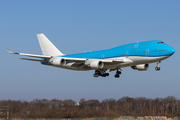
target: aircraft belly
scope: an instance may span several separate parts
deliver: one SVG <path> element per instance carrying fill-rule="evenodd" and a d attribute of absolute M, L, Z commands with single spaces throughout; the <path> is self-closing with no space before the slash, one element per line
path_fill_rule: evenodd
<path fill-rule="evenodd" d="M 134 56 L 130 56 L 129 57 L 125 57 L 113 58 L 110 59 L 127 59 L 131 60 L 123 63 L 114 62 L 110 63 L 106 63 L 104 66 L 104 69 L 118 68 L 128 67 L 140 64 L 144 64 L 153 63 L 159 61 L 161 61 L 168 58 L 169 57 L 171 56 L 166 56 L 154 57 L 150 57 Z M 73 62 L 62 66 L 53 66 L 56 67 L 62 68 L 70 70 L 83 71 L 94 70 L 96 69 L 92 69 L 82 64 L 77 63 Z"/>
<path fill-rule="evenodd" d="M 169 57 L 171 56 L 166 56 L 152 57 L 147 57 L 137 56 L 133 56 L 128 58 L 131 59 L 134 63 L 139 64 L 153 63 L 154 62 L 161 61 L 168 58 Z"/>
<path fill-rule="evenodd" d="M 115 68 L 120 67 L 118 68 L 128 67 L 140 64 L 144 64 L 153 63 L 159 61 L 161 61 L 168 58 L 169 57 L 171 56 L 167 56 L 153 57 L 149 57 L 135 56 L 128 56 L 130 57 L 125 57 L 127 58 L 133 61 L 133 62 L 128 63 L 124 63 L 112 64 L 106 64 L 105 67 L 107 69 L 113 68 L 117 67 Z M 126 59 L 124 57 L 120 57 L 119 59 Z"/>

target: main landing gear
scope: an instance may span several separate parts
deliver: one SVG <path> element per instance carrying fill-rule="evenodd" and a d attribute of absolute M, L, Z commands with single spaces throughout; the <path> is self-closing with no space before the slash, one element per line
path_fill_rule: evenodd
<path fill-rule="evenodd" d="M 98 76 L 105 77 L 109 76 L 109 73 L 106 73 L 106 70 L 95 70 L 95 73 L 92 75 L 95 77 L 100 77 Z M 121 69 L 117 69 L 116 74 L 114 76 L 115 78 L 119 78 L 121 73 L 121 70 L 120 72 Z"/>
<path fill-rule="evenodd" d="M 122 72 L 117 69 L 116 74 L 114 76 L 115 78 L 119 78 L 121 73 Z"/>
<path fill-rule="evenodd" d="M 109 73 L 104 72 L 106 71 L 95 70 L 95 73 L 92 75 L 95 77 L 99 77 L 100 76 L 105 77 L 109 76 Z"/>
<path fill-rule="evenodd" d="M 155 70 L 158 71 L 160 70 L 159 63 L 162 61 L 158 61 L 157 63 L 157 67 L 155 67 Z"/>

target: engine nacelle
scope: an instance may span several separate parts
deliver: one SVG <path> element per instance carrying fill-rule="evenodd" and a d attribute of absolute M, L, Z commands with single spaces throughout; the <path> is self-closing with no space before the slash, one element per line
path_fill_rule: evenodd
<path fill-rule="evenodd" d="M 97 69 L 102 69 L 104 67 L 104 63 L 101 61 L 94 61 L 90 63 L 90 68 Z"/>
<path fill-rule="evenodd" d="M 62 58 L 63 59 L 55 59 L 52 61 L 52 65 L 61 66 L 66 64 L 66 60 Z"/>
<path fill-rule="evenodd" d="M 141 65 L 131 66 L 132 70 L 133 69 L 141 71 L 144 71 L 149 69 L 149 64 L 139 64 Z"/>

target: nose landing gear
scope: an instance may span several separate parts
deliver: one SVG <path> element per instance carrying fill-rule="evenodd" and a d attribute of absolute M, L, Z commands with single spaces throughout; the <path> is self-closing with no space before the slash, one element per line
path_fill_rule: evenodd
<path fill-rule="evenodd" d="M 157 63 L 157 67 L 155 67 L 155 69 L 156 71 L 160 71 L 159 63 L 162 61 L 158 61 Z"/>

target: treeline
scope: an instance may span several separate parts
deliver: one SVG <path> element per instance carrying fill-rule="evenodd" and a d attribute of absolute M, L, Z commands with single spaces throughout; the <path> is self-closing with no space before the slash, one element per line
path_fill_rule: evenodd
<path fill-rule="evenodd" d="M 43 99 L 42 100 L 38 99 L 28 102 L 19 100 L 20 101 L 4 100 L 0 101 L 0 117 L 2 118 L 6 118 L 6 113 L 9 108 L 10 119 L 11 118 L 80 118 L 101 117 L 105 117 L 134 116 L 166 116 L 171 117 L 176 116 L 180 116 L 180 100 L 179 100 L 172 96 L 168 96 L 170 97 L 162 98 L 151 99 L 140 97 L 141 98 L 136 98 L 124 97 L 118 100 L 112 99 L 106 99 L 101 102 L 97 100 L 89 100 L 81 99 L 78 105 L 76 102 L 72 100 L 63 100 L 65 101 L 55 99 L 51 100 Z"/>

